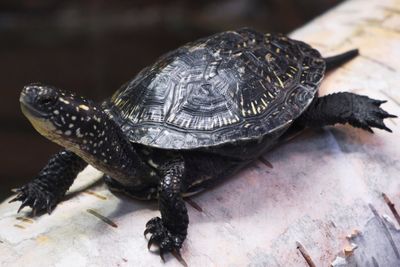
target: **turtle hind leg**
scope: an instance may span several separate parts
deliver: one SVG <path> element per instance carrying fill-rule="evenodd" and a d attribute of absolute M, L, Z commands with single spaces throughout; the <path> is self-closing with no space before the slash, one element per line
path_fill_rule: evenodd
<path fill-rule="evenodd" d="M 379 106 L 387 101 L 384 101 L 372 99 L 366 96 L 345 92 L 328 95 L 315 99 L 308 109 L 298 118 L 297 123 L 307 127 L 321 127 L 327 125 L 332 125 L 338 123 L 346 124 L 347 123 L 355 127 L 361 128 L 372 133 L 372 127 L 382 129 L 391 132 L 391 131 L 384 123 L 384 118 L 393 118 L 398 116 L 390 114 Z"/>
<path fill-rule="evenodd" d="M 333 56 L 324 58 L 324 59 L 326 63 L 326 71 L 329 71 L 342 65 L 360 54 L 358 49 L 353 49 L 338 55 Z"/>

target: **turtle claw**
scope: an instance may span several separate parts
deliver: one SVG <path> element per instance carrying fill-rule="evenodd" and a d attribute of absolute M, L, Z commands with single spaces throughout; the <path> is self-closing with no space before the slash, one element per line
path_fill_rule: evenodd
<path fill-rule="evenodd" d="M 160 251 L 160 256 L 163 262 L 165 262 L 164 253 L 161 249 Z"/>
<path fill-rule="evenodd" d="M 377 106 L 381 106 L 379 105 L 383 104 L 387 102 L 387 100 L 380 100 L 372 99 L 372 103 Z"/>
<path fill-rule="evenodd" d="M 29 199 L 27 199 L 23 200 L 23 201 L 17 212 L 18 213 L 25 207 L 29 205 Z"/>
<path fill-rule="evenodd" d="M 9 203 L 11 203 L 22 200 L 23 196 L 23 194 L 19 193 L 21 194 L 19 194 L 8 202 Z"/>
<path fill-rule="evenodd" d="M 34 208 L 32 210 L 32 216 L 35 217 L 37 212 L 37 210 L 38 209 Z"/>
<path fill-rule="evenodd" d="M 183 258 L 179 250 L 174 250 L 171 252 L 174 256 L 184 267 L 188 267 L 188 266 L 186 262 Z"/>
<path fill-rule="evenodd" d="M 159 250 L 159 254 L 162 260 L 165 261 L 164 255 L 169 252 L 177 255 L 181 255 L 179 251 L 181 247 L 183 242 L 183 238 L 179 234 L 177 235 L 170 232 L 159 217 L 155 217 L 149 221 L 146 225 L 146 230 L 145 228 L 144 234 L 146 237 L 146 234 L 151 233 L 151 236 L 148 242 L 148 249 L 150 250 L 151 246 L 154 245 L 158 246 Z"/>
<path fill-rule="evenodd" d="M 52 207 L 51 206 L 47 206 L 47 209 L 46 210 L 49 216 L 52 212 Z"/>
<path fill-rule="evenodd" d="M 148 247 L 147 245 L 148 249 L 149 251 L 150 249 L 153 244 L 154 242 L 155 244 L 155 238 L 157 238 L 153 235 L 152 235 L 149 240 L 148 243 Z"/>
<path fill-rule="evenodd" d="M 22 191 L 22 189 L 20 188 L 14 188 L 10 190 L 14 193 L 18 193 Z"/>
<path fill-rule="evenodd" d="M 52 204 L 52 202 L 50 196 L 47 196 L 46 200 L 46 204 L 44 205 L 44 209 L 45 207 L 48 214 L 49 215 L 50 215 L 57 204 L 56 202 L 56 204 Z"/>
<path fill-rule="evenodd" d="M 144 236 L 146 237 L 146 236 L 150 231 L 150 229 L 146 228 L 144 232 Z"/>
<path fill-rule="evenodd" d="M 24 208 L 28 206 L 32 208 L 32 214 L 34 217 L 38 213 L 43 210 L 50 214 L 53 209 L 58 203 L 59 201 L 57 197 L 49 192 L 41 186 L 35 181 L 34 181 L 22 187 L 14 190 L 18 192 L 17 196 L 10 200 L 9 203 L 19 201 L 23 201 L 19 208 L 17 212 L 18 213 Z"/>
<path fill-rule="evenodd" d="M 358 127 L 373 133 L 372 127 L 391 132 L 393 131 L 384 124 L 384 119 L 389 118 L 396 118 L 397 116 L 389 113 L 382 109 L 380 105 L 387 102 L 386 100 L 377 100 L 369 98 L 365 96 L 355 95 L 355 99 L 353 101 L 353 111 L 351 117 L 349 121 L 352 126 Z"/>

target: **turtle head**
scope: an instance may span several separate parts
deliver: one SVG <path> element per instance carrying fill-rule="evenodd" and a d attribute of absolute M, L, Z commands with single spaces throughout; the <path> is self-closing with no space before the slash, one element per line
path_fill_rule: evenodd
<path fill-rule="evenodd" d="M 107 174 L 113 177 L 117 177 L 126 184 L 133 185 L 141 184 L 143 177 L 147 177 L 145 173 L 151 173 L 150 168 L 145 166 L 136 153 L 128 138 L 127 139 L 119 126 L 109 116 L 102 108 L 92 101 L 57 88 L 40 84 L 31 84 L 24 87 L 21 93 L 20 100 L 22 111 L 38 132 L 47 138 L 73 152 L 93 166 Z"/>
<path fill-rule="evenodd" d="M 69 149 L 73 146 L 77 146 L 83 142 L 84 133 L 88 134 L 90 127 L 92 131 L 100 127 L 100 122 L 99 118 L 104 115 L 93 102 L 69 92 L 61 90 L 57 88 L 40 84 L 31 84 L 24 87 L 20 96 L 20 102 L 22 111 L 32 124 L 37 131 L 52 141 L 57 143 Z"/>

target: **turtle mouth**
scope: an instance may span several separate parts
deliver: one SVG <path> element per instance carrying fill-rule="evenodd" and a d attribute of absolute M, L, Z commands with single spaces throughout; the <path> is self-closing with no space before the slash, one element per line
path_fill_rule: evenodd
<path fill-rule="evenodd" d="M 47 114 L 39 110 L 34 107 L 28 102 L 21 101 L 21 109 L 26 118 L 27 118 L 35 129 L 42 135 L 51 140 L 55 142 L 59 139 L 59 134 L 57 131 L 56 125 L 51 121 L 49 114 Z"/>
<path fill-rule="evenodd" d="M 34 117 L 42 119 L 47 119 L 49 116 L 49 114 L 45 112 L 39 110 L 35 107 L 32 104 L 33 100 L 31 96 L 27 94 L 23 93 L 21 93 L 20 97 L 20 101 L 21 109 L 24 115 L 28 117 Z"/>

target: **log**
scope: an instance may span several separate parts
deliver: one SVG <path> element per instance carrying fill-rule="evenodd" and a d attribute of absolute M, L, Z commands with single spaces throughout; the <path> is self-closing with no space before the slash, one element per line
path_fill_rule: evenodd
<path fill-rule="evenodd" d="M 188 266 L 400 266 L 400 223 L 397 208 L 400 204 L 400 122 L 394 118 L 386 121 L 387 126 L 393 130 L 392 134 L 378 130 L 373 134 L 347 126 L 331 127 L 316 131 L 307 130 L 264 155 L 261 159 L 222 184 L 190 199 L 188 203 L 190 222 L 188 237 L 182 250 L 182 255 Z M 156 202 L 141 202 L 112 194 L 99 180 L 102 174 L 89 166 L 78 178 L 69 192 L 66 200 L 60 204 L 51 216 L 31 217 L 28 208 L 17 214 L 18 203 L 9 204 L 5 201 L 0 204 L 0 266 L 182 266 L 181 262 L 169 254 L 164 265 L 157 254 L 147 252 L 147 242 L 143 236 L 144 225 L 151 218 L 159 215 Z M 340 5 L 292 33 L 291 37 L 308 42 L 327 56 L 359 47 L 361 55 L 328 75 L 320 90 L 321 95 L 338 91 L 351 91 L 390 101 L 383 107 L 393 114 L 400 115 L 400 60 L 400 0 L 372 0 L 368 1 L 352 0 Z"/>

